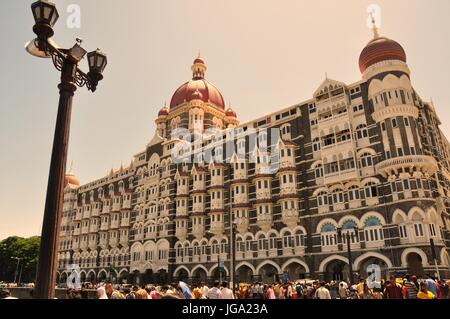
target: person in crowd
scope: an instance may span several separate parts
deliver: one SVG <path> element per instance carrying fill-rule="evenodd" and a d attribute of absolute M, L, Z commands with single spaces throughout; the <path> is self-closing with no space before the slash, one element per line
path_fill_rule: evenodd
<path fill-rule="evenodd" d="M 102 287 L 97 288 L 97 298 L 100 299 L 108 299 L 107 293 L 106 292 L 105 287 L 100 286 Z"/>
<path fill-rule="evenodd" d="M 340 299 L 347 299 L 348 297 L 348 286 L 346 282 L 345 281 L 341 281 L 339 284 L 338 294 Z"/>
<path fill-rule="evenodd" d="M 273 286 L 272 285 L 268 285 L 267 292 L 267 294 L 268 298 L 266 299 L 275 299 L 275 294 L 273 288 Z"/>
<path fill-rule="evenodd" d="M 331 296 L 329 290 L 324 286 L 326 286 L 325 282 L 320 282 L 319 284 L 319 288 L 316 290 L 315 295 L 315 299 L 331 299 Z"/>
<path fill-rule="evenodd" d="M 222 284 L 221 294 L 220 295 L 220 299 L 235 299 L 233 292 L 230 288 L 229 290 L 229 286 L 227 281 L 224 281 Z"/>
<path fill-rule="evenodd" d="M 363 288 L 362 293 L 359 293 L 358 296 L 359 299 L 376 299 L 376 296 L 371 288 L 368 286 L 366 281 L 364 281 L 363 284 Z"/>
<path fill-rule="evenodd" d="M 214 284 L 213 288 L 210 289 L 208 293 L 208 299 L 221 299 L 221 293 L 220 286 L 220 282 L 216 280 L 214 283 Z"/>
<path fill-rule="evenodd" d="M 428 286 L 427 282 L 421 282 L 420 286 L 420 290 L 417 294 L 417 299 L 435 299 L 436 297 L 436 295 L 431 292 L 428 288 Z"/>
<path fill-rule="evenodd" d="M 0 289 L 0 299 L 18 299 L 18 298 L 11 296 L 10 290 L 6 289 L 2 289 L 1 291 Z"/>
<path fill-rule="evenodd" d="M 192 287 L 192 291 L 193 299 L 202 299 L 202 295 L 201 288 L 196 284 L 195 283 Z"/>
<path fill-rule="evenodd" d="M 429 274 L 427 274 L 427 279 L 425 281 L 427 285 L 428 290 L 432 293 L 433 293 L 434 296 L 438 296 L 438 287 L 436 282 L 434 278 Z"/>
<path fill-rule="evenodd" d="M 332 280 L 329 285 L 329 289 L 331 297 L 331 299 L 337 299 L 338 291 L 339 288 L 337 282 L 334 280 Z"/>
<path fill-rule="evenodd" d="M 135 299 L 148 299 L 148 295 L 146 290 L 141 288 L 142 289 L 140 289 L 135 293 L 136 297 Z"/>
<path fill-rule="evenodd" d="M 362 278 L 360 278 L 359 282 L 356 287 L 357 294 L 359 295 L 363 293 L 364 291 L 364 285 L 366 282 L 366 280 Z"/>
<path fill-rule="evenodd" d="M 207 285 L 206 285 L 204 281 L 203 280 L 200 284 L 200 288 L 201 292 L 203 298 L 208 298 L 209 289 Z"/>
<path fill-rule="evenodd" d="M 114 289 L 111 283 L 107 283 L 105 286 L 106 293 L 108 297 L 108 299 L 125 299 L 125 297 L 118 291 Z"/>
<path fill-rule="evenodd" d="M 398 285 L 394 276 L 391 276 L 389 281 L 386 282 L 386 285 L 384 291 L 384 295 L 385 299 L 403 299 L 402 288 Z"/>
<path fill-rule="evenodd" d="M 411 275 L 410 274 L 407 278 L 406 282 L 404 284 L 404 291 L 405 299 L 417 299 L 417 295 L 419 291 L 419 290 L 416 285 L 415 281 L 416 277 Z"/>

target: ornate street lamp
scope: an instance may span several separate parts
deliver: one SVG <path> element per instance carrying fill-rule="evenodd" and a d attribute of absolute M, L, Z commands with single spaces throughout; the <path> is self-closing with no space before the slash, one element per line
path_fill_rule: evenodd
<path fill-rule="evenodd" d="M 353 267 L 352 263 L 353 265 L 351 250 L 351 243 L 352 239 L 356 237 L 357 240 L 358 236 L 358 227 L 354 226 L 352 229 L 355 231 L 351 233 L 351 235 L 349 230 L 348 229 L 344 235 L 342 232 L 342 228 L 338 228 L 337 230 L 337 234 L 341 241 L 341 243 L 344 236 L 345 236 L 347 247 L 348 262 L 349 268 L 349 277 L 350 285 L 353 285 L 354 278 Z"/>
<path fill-rule="evenodd" d="M 40 252 L 36 283 L 34 297 L 40 299 L 53 299 L 56 279 L 58 242 L 66 166 L 72 104 L 74 94 L 77 88 L 85 86 L 93 93 L 96 89 L 99 81 L 103 79 L 103 72 L 107 63 L 106 55 L 98 50 L 88 53 L 89 61 L 89 73 L 85 73 L 78 68 L 78 64 L 88 52 L 81 47 L 82 40 L 78 39 L 73 47 L 69 49 L 60 48 L 50 39 L 54 34 L 53 28 L 59 17 L 58 12 L 54 4 L 46 0 L 40 0 L 33 3 L 31 7 L 35 22 L 33 30 L 38 37 L 26 44 L 25 50 L 34 56 L 42 58 L 51 58 L 56 69 L 61 72 L 61 81 L 58 86 L 60 95 L 53 145 L 47 191 L 41 238 Z"/>

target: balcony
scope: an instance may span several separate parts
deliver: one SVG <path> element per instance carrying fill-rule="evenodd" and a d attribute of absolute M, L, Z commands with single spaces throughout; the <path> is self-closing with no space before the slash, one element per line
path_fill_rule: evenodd
<path fill-rule="evenodd" d="M 100 230 L 103 231 L 108 230 L 109 228 L 109 222 L 105 222 L 101 223 L 101 225 Z"/>
<path fill-rule="evenodd" d="M 111 209 L 110 205 L 104 205 L 101 212 L 102 214 L 106 214 L 110 213 Z"/>
<path fill-rule="evenodd" d="M 84 219 L 89 219 L 91 216 L 90 212 L 90 208 L 89 207 L 85 207 L 82 217 Z"/>
<path fill-rule="evenodd" d="M 187 178 L 185 184 L 186 185 L 182 185 L 182 184 L 177 187 L 177 190 L 176 195 L 179 196 L 184 196 L 189 194 L 188 185 L 189 184 Z"/>
<path fill-rule="evenodd" d="M 205 231 L 205 227 L 203 219 L 201 222 L 192 226 L 192 234 L 193 234 L 195 238 L 199 240 L 203 238 Z"/>
<path fill-rule="evenodd" d="M 292 229 L 294 229 L 298 224 L 299 217 L 299 213 L 297 209 L 284 209 L 283 207 L 282 214 L 282 220 L 285 225 L 286 223 L 286 226 Z"/>
<path fill-rule="evenodd" d="M 77 221 L 81 220 L 83 215 L 82 212 L 83 211 L 78 210 L 75 216 L 74 220 Z"/>
<path fill-rule="evenodd" d="M 123 209 L 131 209 L 131 200 L 124 200 L 122 206 Z"/>
<path fill-rule="evenodd" d="M 350 169 L 350 170 L 335 172 L 337 173 L 325 174 L 323 178 L 324 179 L 324 183 L 329 185 L 331 184 L 335 184 L 341 182 L 341 183 L 349 180 L 353 180 L 358 178 L 358 173 L 357 169 Z"/>
<path fill-rule="evenodd" d="M 109 245 L 113 248 L 117 247 L 119 241 L 117 237 L 113 238 L 110 238 L 109 243 Z"/>
<path fill-rule="evenodd" d="M 121 202 L 117 202 L 119 203 L 114 203 L 112 206 L 112 210 L 110 211 L 114 212 L 117 212 L 121 210 L 122 204 Z"/>
<path fill-rule="evenodd" d="M 200 191 L 205 190 L 206 186 L 205 180 L 205 176 L 203 174 L 202 181 L 201 179 L 200 181 L 198 177 L 196 181 L 194 178 L 193 186 L 193 190 L 196 191 Z"/>
<path fill-rule="evenodd" d="M 210 208 L 212 210 L 223 210 L 224 208 L 224 204 L 222 199 L 215 199 L 211 201 Z M 222 195 L 221 198 L 223 197 Z M 223 193 L 222 194 L 223 196 Z"/>
<path fill-rule="evenodd" d="M 295 183 L 281 183 L 280 186 L 280 196 L 286 195 L 297 194 L 297 190 L 296 185 Z"/>
<path fill-rule="evenodd" d="M 83 241 L 80 243 L 80 247 L 79 248 L 84 251 L 87 250 L 88 246 L 88 241 Z"/>
<path fill-rule="evenodd" d="M 92 213 L 91 216 L 98 216 L 100 214 L 101 210 L 101 205 L 96 206 L 98 207 L 93 206 L 95 207 L 92 209 Z"/>
<path fill-rule="evenodd" d="M 211 179 L 210 187 L 218 186 L 222 186 L 224 185 L 224 181 L 222 175 L 218 176 L 213 176 Z"/>
<path fill-rule="evenodd" d="M 249 217 L 236 217 L 235 220 L 237 232 L 241 234 L 245 234 L 248 230 L 249 224 Z"/>
<path fill-rule="evenodd" d="M 223 221 L 220 220 L 218 221 L 211 222 L 210 226 L 210 230 L 209 231 L 213 234 L 217 236 L 222 235 L 224 231 L 224 225 Z"/>
<path fill-rule="evenodd" d="M 256 191 L 256 200 L 268 199 L 272 198 L 271 192 L 270 188 L 257 188 Z"/>
<path fill-rule="evenodd" d="M 79 241 L 73 241 L 72 244 L 72 249 L 74 250 L 78 250 L 80 246 Z"/>
<path fill-rule="evenodd" d="M 84 234 L 88 234 L 89 232 L 89 225 L 87 226 L 83 226 L 81 230 L 81 233 Z"/>
<path fill-rule="evenodd" d="M 99 243 L 100 247 L 104 248 L 107 247 L 108 244 L 108 240 L 106 239 L 100 239 Z"/>
<path fill-rule="evenodd" d="M 124 246 L 128 245 L 128 236 L 121 236 L 120 239 L 120 241 L 119 241 L 122 246 Z"/>
<path fill-rule="evenodd" d="M 258 214 L 257 217 L 257 222 L 258 228 L 259 226 L 261 230 L 266 232 L 270 230 L 272 228 L 273 218 L 272 214 L 270 213 L 264 213 L 262 214 Z"/>
<path fill-rule="evenodd" d="M 110 229 L 115 229 L 119 228 L 119 220 L 113 220 L 112 222 L 111 220 Z"/>
<path fill-rule="evenodd" d="M 81 228 L 75 228 L 73 232 L 73 235 L 76 236 L 77 236 L 81 234 Z"/>
<path fill-rule="evenodd" d="M 389 159 L 377 164 L 375 168 L 378 174 L 382 175 L 386 178 L 393 175 L 398 175 L 402 171 L 420 171 L 431 176 L 436 172 L 438 168 L 437 161 L 433 157 L 424 155 L 408 155 L 410 156 L 405 156 Z"/>
<path fill-rule="evenodd" d="M 180 240 L 185 240 L 187 236 L 187 233 L 188 231 L 186 227 L 184 227 L 177 225 L 175 233 L 175 236 Z"/>
<path fill-rule="evenodd" d="M 97 246 L 97 239 L 93 240 L 89 240 L 89 244 L 88 245 L 91 250 L 95 250 Z"/>
<path fill-rule="evenodd" d="M 123 218 L 120 223 L 120 227 L 128 227 L 130 226 L 130 222 L 129 218 Z"/>

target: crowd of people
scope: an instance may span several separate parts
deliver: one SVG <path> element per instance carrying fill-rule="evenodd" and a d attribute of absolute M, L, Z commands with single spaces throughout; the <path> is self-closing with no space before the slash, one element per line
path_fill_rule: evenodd
<path fill-rule="evenodd" d="M 273 284 L 265 284 L 258 282 L 250 284 L 241 284 L 232 289 L 226 281 L 222 282 L 216 281 L 209 287 L 203 282 L 189 286 L 183 282 L 175 283 L 168 285 L 114 285 L 110 283 L 101 283 L 94 285 L 86 282 L 81 289 L 67 289 L 65 299 L 88 299 L 92 298 L 105 299 L 450 299 L 449 282 L 438 280 L 429 275 L 424 278 L 411 275 L 407 275 L 403 278 L 392 277 L 387 281 L 372 282 L 361 278 L 358 283 L 351 285 L 344 281 L 333 281 L 329 282 L 313 281 L 280 282 Z M 1 289 L 0 294 L 0 299 L 13 299 L 8 289 Z M 96 291 L 96 297 L 88 292 Z"/>

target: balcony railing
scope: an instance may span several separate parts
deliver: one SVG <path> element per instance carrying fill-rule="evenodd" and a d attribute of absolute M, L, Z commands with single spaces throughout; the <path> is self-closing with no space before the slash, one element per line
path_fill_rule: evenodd
<path fill-rule="evenodd" d="M 389 159 L 379 163 L 375 166 L 377 173 L 387 177 L 391 175 L 396 175 L 402 170 L 407 169 L 405 170 L 414 169 L 432 175 L 436 172 L 438 168 L 437 161 L 433 157 L 424 155 L 408 155 L 410 156 L 405 156 Z"/>

